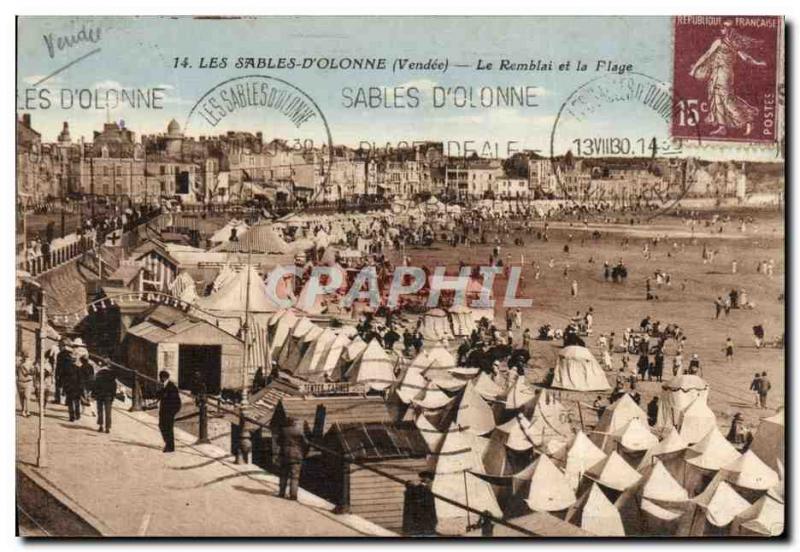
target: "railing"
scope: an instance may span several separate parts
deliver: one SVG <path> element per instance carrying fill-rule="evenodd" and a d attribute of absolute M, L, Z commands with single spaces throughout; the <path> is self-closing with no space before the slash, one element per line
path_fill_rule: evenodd
<path fill-rule="evenodd" d="M 94 249 L 96 246 L 96 238 L 93 236 L 82 236 L 82 237 L 60 247 L 54 249 L 45 254 L 36 255 L 22 260 L 18 263 L 19 268 L 28 271 L 33 277 L 53 268 L 60 266 L 82 255 L 87 251 Z"/>

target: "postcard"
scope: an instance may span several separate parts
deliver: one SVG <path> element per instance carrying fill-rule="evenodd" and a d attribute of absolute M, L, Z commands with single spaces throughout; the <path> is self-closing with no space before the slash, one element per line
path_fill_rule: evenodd
<path fill-rule="evenodd" d="M 785 492 L 785 24 L 782 16 L 680 16 L 362 17 L 23 16 L 17 19 L 16 140 L 16 500 L 18 537 L 607 538 L 784 538 Z"/>

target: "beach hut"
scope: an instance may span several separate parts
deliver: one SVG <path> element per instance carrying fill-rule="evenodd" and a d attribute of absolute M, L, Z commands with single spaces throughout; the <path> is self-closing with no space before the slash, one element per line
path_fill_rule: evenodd
<path fill-rule="evenodd" d="M 310 379 L 322 379 L 325 375 L 323 368 L 323 363 L 325 355 L 329 348 L 336 339 L 337 335 L 331 328 L 324 328 L 321 332 L 310 344 L 306 349 L 301 358 L 294 373 L 296 375 Z"/>
<path fill-rule="evenodd" d="M 603 370 L 593 355 L 587 348 L 576 345 L 565 347 L 559 351 L 551 387 L 579 391 L 603 391 L 611 389 Z"/>
<path fill-rule="evenodd" d="M 185 271 L 179 272 L 174 281 L 170 284 L 169 289 L 170 293 L 175 297 L 187 303 L 193 304 L 197 300 L 198 296 L 195 283 L 191 276 Z"/>

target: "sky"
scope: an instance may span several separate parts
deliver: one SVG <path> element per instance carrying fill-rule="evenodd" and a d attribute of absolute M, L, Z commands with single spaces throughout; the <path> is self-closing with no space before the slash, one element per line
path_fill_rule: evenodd
<path fill-rule="evenodd" d="M 445 141 L 452 155 L 471 148 L 503 156 L 525 148 L 549 154 L 555 119 L 563 103 L 585 82 L 614 74 L 594 70 L 598 60 L 632 65 L 632 70 L 651 79 L 671 81 L 671 21 L 669 17 L 319 17 L 291 17 L 218 20 L 146 17 L 22 17 L 18 19 L 17 77 L 17 114 L 30 113 L 34 127 L 46 141 L 54 141 L 64 121 L 68 121 L 73 139 L 90 137 L 107 120 L 122 121 L 138 135 L 164 131 L 173 117 L 192 134 L 208 131 L 187 115 L 207 92 L 226 80 L 253 74 L 282 78 L 315 102 L 324 116 L 332 143 L 357 146 L 362 140 L 379 145 L 426 140 Z M 667 122 L 641 107 L 601 107 L 582 124 L 563 124 L 554 132 L 556 154 L 574 148 L 573 140 L 624 136 L 630 141 L 668 138 Z M 466 87 L 478 94 L 483 87 L 528 87 L 536 96 L 533 106 L 456 107 L 450 103 L 438 109 L 432 106 L 433 87 Z M 237 69 L 234 65 L 238 57 L 387 58 L 389 66 L 386 70 Z M 59 101 L 82 89 L 99 91 L 162 88 L 162 109 L 101 108 L 62 108 Z M 352 97 L 358 88 L 379 87 L 391 101 L 393 87 L 419 89 L 421 102 L 414 108 L 382 108 L 347 107 L 343 89 Z M 285 137 L 286 127 L 275 114 L 251 108 L 223 121 L 215 130 L 261 130 L 267 139 Z M 405 70 L 393 72 L 391 65 L 397 57 L 423 62 L 432 58 L 449 63 L 447 71 Z M 553 61 L 554 71 L 497 71 L 501 59 L 517 62 Z M 319 119 L 298 134 L 320 142 L 328 139 L 327 132 Z M 227 58 L 226 68 L 199 68 L 200 58 Z M 94 37 L 65 47 L 63 37 L 74 37 L 83 29 Z M 186 57 L 192 68 L 175 68 L 175 60 Z M 589 66 L 585 73 L 573 70 L 579 59 Z M 494 64 L 493 70 L 478 70 L 478 61 Z M 570 61 L 571 71 L 557 71 L 558 64 Z M 39 93 L 51 99 L 49 106 L 39 103 Z M 37 85 L 45 77 L 61 71 Z"/>

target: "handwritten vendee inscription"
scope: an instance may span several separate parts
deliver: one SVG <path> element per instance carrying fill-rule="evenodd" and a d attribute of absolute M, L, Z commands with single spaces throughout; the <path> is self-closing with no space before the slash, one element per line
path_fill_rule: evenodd
<path fill-rule="evenodd" d="M 55 58 L 57 53 L 73 50 L 77 46 L 84 44 L 96 44 L 100 42 L 102 35 L 102 29 L 100 26 L 94 27 L 88 27 L 85 24 L 80 30 L 74 33 L 66 34 L 49 33 L 42 36 L 47 52 L 50 58 Z"/>

